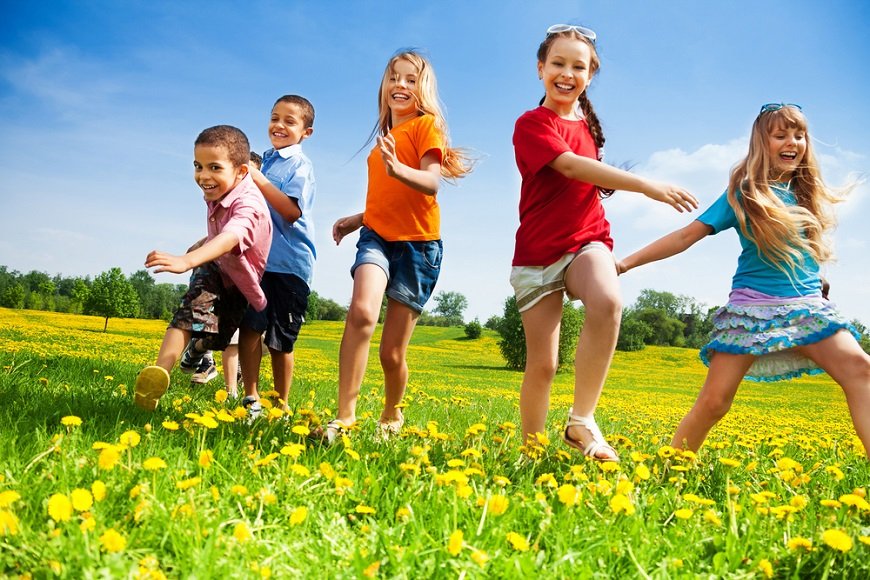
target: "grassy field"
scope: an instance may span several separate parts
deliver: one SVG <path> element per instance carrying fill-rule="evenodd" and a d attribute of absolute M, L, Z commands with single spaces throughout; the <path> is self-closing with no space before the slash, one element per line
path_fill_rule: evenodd
<path fill-rule="evenodd" d="M 691 405 L 706 372 L 695 350 L 651 347 L 636 353 L 618 353 L 596 417 L 624 459 L 619 465 L 590 462 L 560 442 L 560 429 L 571 400 L 572 373 L 558 375 L 548 431 L 533 448 L 520 449 L 517 402 L 521 373 L 504 369 L 493 333 L 470 341 L 459 328 L 418 327 L 409 354 L 411 377 L 402 437 L 385 443 L 375 440 L 375 419 L 382 403 L 382 382 L 375 354 L 371 360 L 360 403 L 358 429 L 338 444 L 328 448 L 306 437 L 310 428 L 331 418 L 335 407 L 338 347 L 342 323 L 313 322 L 302 329 L 289 417 L 272 408 L 251 426 L 235 400 L 223 400 L 221 378 L 194 389 L 179 371 L 156 413 L 146 413 L 132 406 L 132 385 L 141 366 L 153 363 L 166 324 L 158 321 L 110 320 L 107 334 L 100 318 L 0 309 L 0 575 L 44 577 L 323 577 L 327 578 L 584 577 L 615 578 L 728 577 L 737 578 L 870 577 L 870 467 L 853 432 L 841 390 L 826 376 L 765 385 L 744 383 L 730 415 L 716 428 L 698 457 L 667 446 L 677 422 Z"/>

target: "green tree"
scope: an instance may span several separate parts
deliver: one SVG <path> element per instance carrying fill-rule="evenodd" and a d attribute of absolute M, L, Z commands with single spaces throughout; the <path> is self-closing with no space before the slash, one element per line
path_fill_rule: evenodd
<path fill-rule="evenodd" d="M 137 313 L 139 306 L 139 299 L 136 290 L 123 274 L 120 269 L 116 267 L 102 273 L 95 278 L 85 303 L 85 313 L 105 316 L 104 333 L 107 327 L 109 317 L 132 317 Z"/>
<path fill-rule="evenodd" d="M 616 349 L 622 351 L 638 351 L 645 348 L 646 342 L 652 334 L 652 328 L 647 324 L 641 320 L 631 310 L 626 310 L 623 314 Z"/>
<path fill-rule="evenodd" d="M 515 297 L 511 296 L 505 300 L 504 311 L 497 329 L 500 335 L 499 348 L 509 368 L 520 370 L 525 368 L 527 354 L 524 330 L 522 324 L 522 319 L 517 307 Z M 561 369 L 573 362 L 578 338 L 585 318 L 585 311 L 581 308 L 576 308 L 569 302 L 565 300 L 563 307 L 560 331 L 558 354 L 558 364 Z"/>
<path fill-rule="evenodd" d="M 482 326 L 477 318 L 466 324 L 464 328 L 466 337 L 470 339 L 478 339 L 482 334 Z"/>
<path fill-rule="evenodd" d="M 463 311 L 467 308 L 468 304 L 467 298 L 462 294 L 458 292 L 442 292 L 433 297 L 437 305 L 434 311 L 435 314 L 443 317 L 447 320 L 449 326 L 463 325 Z"/>
<path fill-rule="evenodd" d="M 16 282 L 6 286 L 0 298 L 0 305 L 7 308 L 23 309 L 25 304 L 25 289 L 20 283 Z"/>

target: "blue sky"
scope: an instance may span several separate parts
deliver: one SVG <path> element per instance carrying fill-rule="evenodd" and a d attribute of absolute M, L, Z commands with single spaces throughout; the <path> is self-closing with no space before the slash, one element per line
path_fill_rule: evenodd
<path fill-rule="evenodd" d="M 511 0 L 422 3 L 386 2 L 247 2 L 89 1 L 8 4 L 0 24 L 0 263 L 16 270 L 92 276 L 117 265 L 127 274 L 140 269 L 151 248 L 180 253 L 205 233 L 204 204 L 192 178 L 192 142 L 202 128 L 225 123 L 243 128 L 258 152 L 269 147 L 265 128 L 272 103 L 284 93 L 308 96 L 316 108 L 315 134 L 303 146 L 315 165 L 318 189 L 315 217 L 319 256 L 313 289 L 345 305 L 350 298 L 355 236 L 336 248 L 329 233 L 336 218 L 362 210 L 365 192 L 365 152 L 355 156 L 375 123 L 378 82 L 387 59 L 399 46 L 424 48 L 434 64 L 454 143 L 472 150 L 480 160 L 476 171 L 456 186 L 446 185 L 440 193 L 445 262 L 436 291 L 460 291 L 470 299 L 466 319 L 500 314 L 507 295 L 520 185 L 510 142 L 515 118 L 538 103 L 542 90 L 535 68 L 535 51 L 550 23 L 580 23 L 596 30 L 602 66 L 589 91 L 607 136 L 607 161 L 632 164 L 639 174 L 670 180 L 689 188 L 707 207 L 724 189 L 730 168 L 745 152 L 749 129 L 760 104 L 773 101 L 798 102 L 807 114 L 825 177 L 833 186 L 870 169 L 868 71 L 870 3 L 847 1 L 638 1 L 528 2 Z M 737 237 L 729 233 L 706 239 L 681 256 L 631 272 L 621 279 L 626 305 L 645 287 L 689 295 L 711 306 L 725 303 L 738 252 Z M 846 315 L 870 324 L 870 272 L 867 267 L 870 202 L 866 183 L 839 207 L 840 225 L 834 237 L 840 261 L 826 269 L 834 298 Z M 619 255 L 624 255 L 692 219 L 634 193 L 618 192 L 605 204 Z M 163 274 L 157 280 L 184 283 L 187 277 Z"/>

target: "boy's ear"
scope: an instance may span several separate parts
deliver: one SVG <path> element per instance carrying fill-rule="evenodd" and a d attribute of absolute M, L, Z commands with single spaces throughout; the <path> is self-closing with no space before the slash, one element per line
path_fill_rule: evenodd
<path fill-rule="evenodd" d="M 313 126 L 311 126 L 306 128 L 303 132 L 300 142 L 305 139 L 309 137 L 313 134 L 314 129 Z"/>

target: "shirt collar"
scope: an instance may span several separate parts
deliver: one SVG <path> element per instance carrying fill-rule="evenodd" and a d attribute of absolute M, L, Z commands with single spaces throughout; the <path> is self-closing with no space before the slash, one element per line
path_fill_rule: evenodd
<path fill-rule="evenodd" d="M 273 148 L 266 151 L 264 157 L 270 157 L 276 154 L 280 155 L 282 158 L 287 159 L 289 158 L 298 152 L 300 152 L 302 147 L 300 142 L 277 150 Z"/>
<path fill-rule="evenodd" d="M 244 178 L 231 190 L 219 200 L 215 202 L 208 202 L 210 211 L 213 211 L 219 207 L 225 208 L 230 206 L 231 203 L 247 188 L 254 184 L 250 174 L 246 174 Z M 244 183 L 247 181 L 251 183 L 248 184 Z"/>

